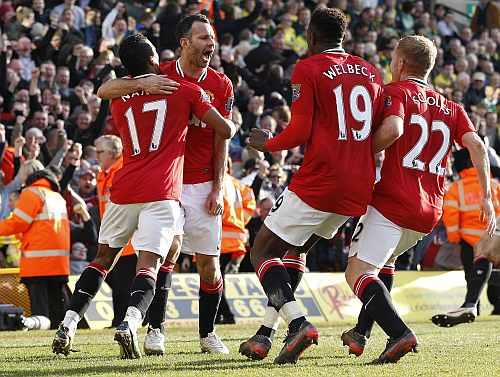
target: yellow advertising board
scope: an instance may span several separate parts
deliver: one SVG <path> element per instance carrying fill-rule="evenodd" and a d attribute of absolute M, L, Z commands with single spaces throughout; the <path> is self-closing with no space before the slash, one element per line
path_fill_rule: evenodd
<path fill-rule="evenodd" d="M 394 287 L 392 293 L 395 305 L 406 320 L 413 321 L 428 321 L 432 315 L 454 309 L 462 303 L 465 295 L 465 283 L 463 271 L 437 272 L 400 271 L 396 273 Z M 361 304 L 348 287 L 342 273 L 306 273 L 296 293 L 296 298 L 312 321 L 352 322 L 356 320 Z M 258 320 L 263 316 L 267 302 L 265 295 L 255 274 L 232 274 L 226 277 L 226 296 L 237 321 L 248 320 Z M 174 274 L 172 288 L 170 292 L 167 312 L 168 322 L 186 323 L 198 321 L 198 296 L 199 278 L 197 274 Z M 25 310 L 25 314 L 29 316 L 29 299 L 25 286 L 19 283 L 18 269 L 0 270 L 0 303 L 8 303 L 22 306 Z M 91 328 L 102 328 L 110 326 L 113 316 L 111 289 L 104 283 L 100 290 L 91 304 L 85 316 Z M 485 314 L 491 313 L 492 308 L 486 297 L 485 291 L 481 298 L 481 311 Z M 79 276 L 70 276 L 69 286 L 72 291 Z"/>
<path fill-rule="evenodd" d="M 395 276 L 394 286 L 391 293 L 396 307 L 405 320 L 412 321 L 429 320 L 434 314 L 446 312 L 456 308 L 463 303 L 465 295 L 465 280 L 463 271 L 437 272 L 398 271 Z M 304 275 L 303 284 L 308 286 L 308 291 L 312 292 L 315 302 L 320 309 L 326 321 L 355 321 L 361 307 L 361 303 L 353 294 L 345 281 L 343 274 L 325 274 L 312 273 Z M 489 313 L 493 310 L 486 296 L 485 291 L 481 297 L 481 309 L 483 313 Z"/>
<path fill-rule="evenodd" d="M 432 315 L 454 309 L 463 302 L 465 291 L 465 282 L 463 272 L 459 271 L 447 272 L 419 272 L 401 271 L 396 274 L 395 284 L 392 293 L 396 306 L 406 320 L 429 320 Z M 354 322 L 361 306 L 360 302 L 352 293 L 346 283 L 342 273 L 306 273 L 303 280 L 296 293 L 296 297 L 312 321 L 317 321 Z M 263 316 L 267 302 L 265 295 L 255 274 L 236 274 L 226 276 L 226 297 L 237 320 L 258 320 Z M 174 274 L 172 288 L 170 292 L 167 313 L 168 321 L 179 322 L 198 321 L 198 297 L 199 277 L 195 274 Z M 113 316 L 111 291 L 107 285 L 103 286 L 87 311 L 86 318 L 91 328 L 103 328 L 110 325 Z M 482 313 L 489 313 L 492 309 L 484 293 L 482 299 Z M 70 277 L 70 289 L 74 288 L 77 277 Z"/>

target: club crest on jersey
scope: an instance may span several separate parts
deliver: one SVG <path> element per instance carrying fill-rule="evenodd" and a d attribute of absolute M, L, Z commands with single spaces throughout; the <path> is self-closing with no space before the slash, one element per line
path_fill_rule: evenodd
<path fill-rule="evenodd" d="M 207 102 L 211 103 L 213 99 L 213 94 L 210 93 L 202 89 L 200 89 L 201 96 L 201 100 L 204 102 Z"/>
<path fill-rule="evenodd" d="M 384 99 L 384 105 L 387 109 L 388 108 L 392 105 L 392 100 L 391 96 L 386 96 Z"/>
<path fill-rule="evenodd" d="M 200 93 L 201 97 L 201 100 L 204 102 L 212 103 L 214 99 L 215 96 L 211 92 L 207 90 L 201 89 Z M 189 125 L 204 128 L 208 127 L 207 126 L 207 125 L 199 120 L 196 116 L 192 115 Z"/>
<path fill-rule="evenodd" d="M 301 92 L 300 93 L 301 88 L 301 84 L 293 84 L 291 85 L 292 89 L 292 102 L 294 102 L 300 98 Z"/>

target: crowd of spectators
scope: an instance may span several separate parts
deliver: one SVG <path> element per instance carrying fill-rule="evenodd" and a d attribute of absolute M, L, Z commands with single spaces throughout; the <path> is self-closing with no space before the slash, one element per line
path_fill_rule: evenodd
<path fill-rule="evenodd" d="M 498 126 L 500 15 L 499 2 L 480 0 L 472 18 L 467 18 L 433 1 L 363 0 L 177 0 L 144 1 L 86 0 L 0 0 L 0 147 L 2 151 L 0 190 L 1 194 L 0 217 L 4 218 L 9 215 L 26 175 L 24 167 L 36 160 L 56 173 L 61 180 L 72 223 L 72 259 L 78 261 L 91 260 L 96 252 L 96 232 L 89 229 L 88 217 L 83 210 L 74 211 L 74 204 L 85 202 L 95 228 L 99 224 L 96 191 L 96 174 L 99 168 L 94 142 L 100 135 L 116 133 L 109 112 L 109 103 L 96 97 L 97 88 L 106 80 L 126 74 L 117 55 L 118 45 L 123 38 L 132 33 L 144 33 L 158 49 L 161 61 L 176 59 L 178 53 L 174 30 L 177 22 L 186 15 L 204 11 L 211 19 L 218 37 L 218 47 L 210 63 L 211 67 L 225 73 L 233 83 L 235 94 L 233 118 L 239 129 L 230 146 L 234 175 L 253 188 L 259 207 L 249 226 L 251 238 L 263 218 L 299 166 L 303 157 L 303 146 L 287 151 L 263 155 L 247 147 L 249 131 L 256 127 L 268 129 L 275 135 L 286 128 L 290 120 L 290 78 L 295 62 L 307 52 L 306 31 L 312 11 L 319 6 L 338 7 L 346 13 L 351 23 L 343 45 L 346 51 L 363 57 L 380 70 L 386 83 L 390 81 L 390 55 L 400 36 L 415 33 L 430 37 L 438 48 L 437 62 L 429 81 L 446 97 L 463 104 L 480 133 L 489 144 L 492 163 L 500 165 L 500 138 Z M 333 241 L 321 241 L 309 258 L 308 265 L 311 270 L 332 271 L 344 269 L 346 260 L 345 247 L 354 227 L 348 223 Z M 0 255 L 0 265 L 15 265 L 15 240 L 2 238 L 3 251 Z"/>

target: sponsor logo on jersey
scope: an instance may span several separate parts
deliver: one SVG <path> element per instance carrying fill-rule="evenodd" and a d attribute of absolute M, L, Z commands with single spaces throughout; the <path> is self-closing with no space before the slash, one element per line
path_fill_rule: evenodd
<path fill-rule="evenodd" d="M 294 102 L 300 98 L 301 92 L 301 84 L 292 84 L 292 102 Z"/>

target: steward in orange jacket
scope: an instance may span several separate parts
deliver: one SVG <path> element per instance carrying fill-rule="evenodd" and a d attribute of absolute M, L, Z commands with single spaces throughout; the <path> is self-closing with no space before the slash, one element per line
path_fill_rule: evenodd
<path fill-rule="evenodd" d="M 461 246 L 461 258 L 464 269 L 466 281 L 469 281 L 473 266 L 473 262 L 475 257 L 473 248 L 479 241 L 482 235 L 485 233 L 486 225 L 481 222 L 480 217 L 481 191 L 477 170 L 473 168 L 469 153 L 466 148 L 453 153 L 455 170 L 459 173 L 460 179 L 452 183 L 444 197 L 443 210 L 443 215 L 442 219 L 447 231 L 448 241 L 452 243 L 459 243 Z M 497 219 L 500 214 L 500 208 L 499 204 L 500 194 L 500 186 L 493 178 L 491 181 L 491 194 L 496 213 Z"/>
<path fill-rule="evenodd" d="M 225 174 L 223 186 L 224 211 L 222 221 L 221 262 L 221 269 L 224 280 L 226 273 L 238 273 L 239 265 L 246 252 L 246 246 L 248 242 L 248 231 L 245 226 L 250 220 L 256 208 L 256 203 L 253 190 L 229 174 Z M 224 290 L 221 299 L 216 319 L 216 323 L 225 324 L 230 324 L 235 323 L 234 316 L 229 307 L 225 294 L 225 281 L 224 282 Z M 230 160 L 228 165 L 230 173 L 231 165 Z"/>
<path fill-rule="evenodd" d="M 136 272 L 137 257 L 130 241 L 123 249 L 120 257 L 113 268 L 107 276 L 106 281 L 112 289 L 113 312 L 114 316 L 112 322 L 113 327 L 118 326 L 123 320 L 127 309 L 130 292 L 130 287 L 135 276 Z M 101 169 L 97 177 L 97 190 L 99 201 L 99 210 L 101 219 L 110 200 L 110 192 L 112 188 L 113 179 L 117 171 L 121 169 L 123 162 L 121 141 L 117 136 L 111 135 L 103 135 L 95 141 L 97 157 Z"/>
<path fill-rule="evenodd" d="M 67 215 L 66 202 L 59 192 L 60 188 L 55 176 L 49 170 L 42 170 L 34 173 L 27 178 L 26 187 L 21 193 L 16 206 L 11 217 L 0 222 L 0 235 L 4 236 L 15 234 L 22 234 L 21 248 L 20 271 L 21 280 L 28 288 L 31 304 L 31 315 L 40 315 L 50 318 L 52 328 L 56 328 L 64 315 L 65 284 L 68 280 L 69 271 L 70 239 L 70 227 Z"/>
<path fill-rule="evenodd" d="M 446 227 L 449 242 L 456 243 L 464 241 L 473 246 L 477 243 L 485 231 L 486 227 L 480 220 L 481 189 L 479 183 L 478 174 L 476 168 L 470 167 L 459 172 L 460 179 L 452 183 L 444 197 L 443 214 L 443 222 Z M 500 197 L 500 186 L 495 180 L 491 180 L 491 189 L 497 217 L 500 215 L 500 208 L 498 204 Z"/>
<path fill-rule="evenodd" d="M 256 202 L 252 189 L 230 175 L 225 175 L 223 190 L 224 206 L 224 211 L 222 221 L 222 238 L 221 253 L 245 253 L 248 239 L 248 232 L 245 226 L 250 220 L 256 208 Z"/>

